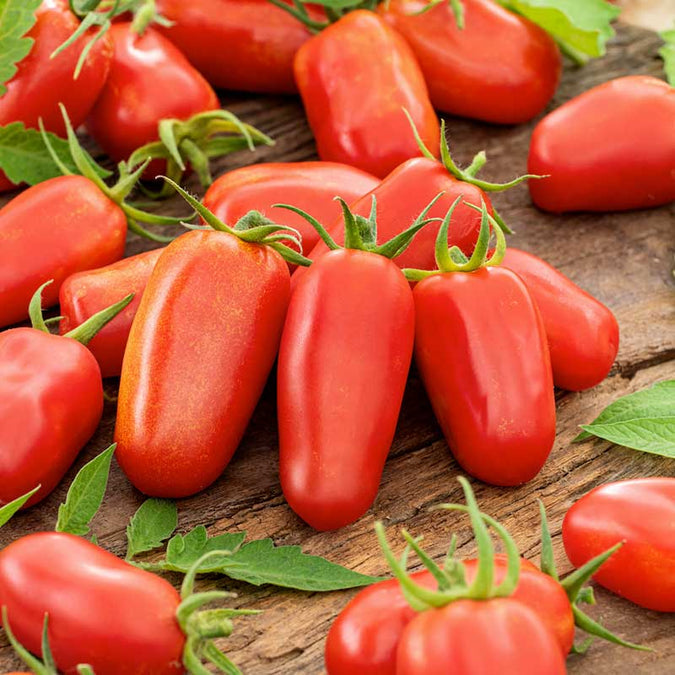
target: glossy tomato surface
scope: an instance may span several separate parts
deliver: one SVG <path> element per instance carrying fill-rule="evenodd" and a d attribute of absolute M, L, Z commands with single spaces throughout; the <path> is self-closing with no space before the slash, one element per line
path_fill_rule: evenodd
<path fill-rule="evenodd" d="M 675 198 L 675 89 L 663 81 L 647 76 L 630 76 L 608 81 L 587 91 L 553 111 L 538 124 L 533 133 L 528 160 L 528 172 L 548 177 L 529 182 L 532 199 L 540 209 L 555 212 L 582 211 L 616 211 L 651 207 L 672 202 Z"/>
<path fill-rule="evenodd" d="M 577 567 L 619 542 L 625 542 L 620 550 L 612 555 L 594 577 L 597 582 L 615 593 L 645 608 L 665 612 L 675 612 L 675 478 L 664 477 L 629 480 L 606 484 L 594 489 L 575 503 L 566 514 L 562 530 L 564 546 L 570 561 Z"/>
<path fill-rule="evenodd" d="M 322 160 L 340 162 L 354 166 L 382 178 L 404 161 L 421 154 L 403 109 L 408 110 L 422 139 L 432 152 L 438 153 L 440 136 L 439 123 L 429 99 L 423 76 L 414 55 L 404 39 L 377 15 L 368 11 L 360 10 L 349 13 L 304 44 L 297 53 L 294 65 L 295 77 L 316 142 L 319 156 Z"/>

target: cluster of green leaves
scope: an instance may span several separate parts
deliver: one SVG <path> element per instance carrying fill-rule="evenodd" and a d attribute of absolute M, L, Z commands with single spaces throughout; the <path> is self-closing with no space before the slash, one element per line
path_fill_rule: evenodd
<path fill-rule="evenodd" d="M 35 13 L 42 0 L 0 0 L 0 97 L 7 91 L 5 84 L 14 77 L 17 71 L 17 64 L 23 60 L 32 50 L 34 40 L 26 35 L 34 25 L 36 21 Z"/>

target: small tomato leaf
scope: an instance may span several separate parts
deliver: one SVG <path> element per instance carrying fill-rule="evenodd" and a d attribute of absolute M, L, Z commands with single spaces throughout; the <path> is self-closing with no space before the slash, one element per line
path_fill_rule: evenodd
<path fill-rule="evenodd" d="M 664 68 L 668 82 L 673 86 L 675 86 L 675 25 L 673 28 L 659 33 L 665 44 L 659 51 L 660 56 L 664 62 Z"/>
<path fill-rule="evenodd" d="M 241 545 L 245 537 L 245 533 L 222 534 L 209 538 L 205 526 L 198 526 L 185 535 L 175 535 L 168 543 L 165 560 L 159 564 L 163 569 L 181 572 L 187 572 L 197 560 L 207 553 L 214 551 L 236 551 Z M 213 556 L 206 562 L 205 567 L 198 570 L 200 572 L 216 570 L 223 564 L 224 557 Z"/>
<path fill-rule="evenodd" d="M 574 441 L 585 440 L 592 435 L 625 447 L 675 459 L 675 379 L 655 384 L 650 388 L 623 397 L 610 404 L 590 425 L 581 425 L 585 433 L 580 434 Z"/>
<path fill-rule="evenodd" d="M 38 485 L 31 491 L 0 507 L 0 527 L 6 524 L 21 507 L 42 487 Z"/>
<path fill-rule="evenodd" d="M 148 499 L 143 503 L 132 517 L 126 529 L 128 545 L 126 559 L 128 560 L 140 553 L 148 551 L 158 547 L 173 534 L 177 526 L 177 510 L 174 502 L 163 499 Z"/>
<path fill-rule="evenodd" d="M 25 36 L 34 25 L 36 21 L 35 13 L 42 0 L 0 0 L 0 96 L 4 95 L 7 90 L 5 84 L 13 78 L 17 71 L 17 66 L 30 52 L 34 43 L 34 39 Z"/>
<path fill-rule="evenodd" d="M 89 524 L 97 512 L 103 500 L 108 480 L 111 462 L 115 450 L 116 444 L 113 444 L 83 467 L 78 473 L 69 488 L 65 502 L 59 506 L 57 523 L 55 528 L 57 532 L 65 532 L 80 536 L 86 536 L 89 531 Z"/>

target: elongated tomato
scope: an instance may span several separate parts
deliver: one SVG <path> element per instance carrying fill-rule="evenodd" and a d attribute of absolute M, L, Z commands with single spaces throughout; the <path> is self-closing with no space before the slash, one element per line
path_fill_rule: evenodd
<path fill-rule="evenodd" d="M 163 249 L 157 249 L 126 258 L 105 267 L 77 273 L 67 278 L 62 284 L 59 295 L 60 314 L 64 317 L 59 325 L 59 331 L 62 335 L 80 325 L 93 315 L 131 292 L 135 295 L 133 301 L 88 343 L 88 347 L 98 362 L 103 377 L 118 376 L 121 372 L 122 362 L 131 326 L 150 275 Z"/>
<path fill-rule="evenodd" d="M 73 175 L 54 178 L 32 187 L 21 193 L 0 210 L 0 328 L 27 318 L 29 301 L 37 288 L 47 280 L 55 279 L 44 291 L 44 306 L 49 307 L 57 302 L 59 289 L 66 277 L 78 271 L 100 267 L 116 261 L 123 256 L 128 223 L 123 210 L 106 196 L 94 183 L 82 176 Z"/>
<path fill-rule="evenodd" d="M 336 529 L 356 520 L 370 507 L 376 495 L 382 471 L 394 434 L 411 359 L 414 335 L 414 310 L 411 289 L 397 266 L 389 259 L 368 251 L 338 249 L 328 253 L 311 267 L 295 288 L 283 332 L 278 365 L 278 405 L 281 484 L 286 498 L 295 512 L 317 530 Z"/>
<path fill-rule="evenodd" d="M 289 269 L 281 256 L 269 247 L 241 241 L 232 233 L 212 231 L 194 231 L 180 236 L 163 251 L 151 275 L 130 332 L 122 369 L 115 434 L 118 461 L 134 485 L 145 494 L 164 497 L 180 497 L 193 494 L 207 487 L 222 473 L 240 441 L 275 359 L 289 297 Z"/>
<path fill-rule="evenodd" d="M 420 14 L 428 4 L 425 0 L 393 0 L 379 5 L 378 10 L 386 21 L 404 37 L 417 57 L 428 87 L 430 98 L 435 108 L 456 115 L 502 124 L 516 124 L 530 120 L 542 111 L 555 92 L 561 73 L 561 55 L 552 37 L 533 23 L 501 6 L 493 0 L 462 0 L 465 7 L 465 26 L 458 28 L 449 2 L 443 2 Z"/>
<path fill-rule="evenodd" d="M 297 53 L 294 65 L 295 76 L 310 124 L 316 139 L 319 157 L 324 160 L 340 162 L 354 166 L 380 177 L 385 176 L 404 161 L 421 154 L 403 110 L 408 110 L 425 144 L 436 154 L 439 148 L 439 123 L 429 99 L 424 79 L 414 55 L 404 39 L 377 15 L 368 11 L 360 10 L 349 13 L 304 44 Z"/>
<path fill-rule="evenodd" d="M 261 164 L 243 167 L 221 175 L 206 192 L 203 202 L 205 206 L 226 223 L 234 223 L 252 209 L 261 211 L 279 222 L 294 228 L 302 234 L 303 251 L 310 251 L 318 240 L 318 234 L 302 217 L 290 211 L 270 208 L 277 203 L 291 204 L 309 213 L 322 223 L 333 223 L 340 215 L 340 208 L 334 197 L 340 195 L 349 205 L 376 187 L 381 182 L 377 178 L 361 170 L 345 165 L 328 162 L 291 162 Z"/>
<path fill-rule="evenodd" d="M 595 581 L 613 592 L 645 608 L 665 612 L 675 612 L 675 479 L 667 476 L 614 482 L 596 488 L 577 501 L 566 514 L 562 529 L 564 546 L 570 560 L 577 568 L 603 550 L 620 542 L 624 542 L 622 547 L 606 562 L 594 576 Z"/>
<path fill-rule="evenodd" d="M 538 310 L 523 281 L 508 269 L 489 266 L 469 273 L 450 272 L 429 277 L 418 283 L 414 290 L 416 318 L 415 358 L 435 413 L 454 456 L 464 470 L 483 481 L 498 485 L 518 485 L 531 479 L 539 472 L 550 452 L 555 438 L 555 405 L 549 352 L 543 324 Z"/>
<path fill-rule="evenodd" d="M 509 247 L 502 264 L 516 273 L 525 283 L 541 314 L 548 342 L 555 385 L 567 390 L 578 391 L 594 387 L 607 376 L 615 360 L 619 344 L 619 326 L 612 312 L 603 304 L 580 288 L 563 274 L 535 255 Z"/>

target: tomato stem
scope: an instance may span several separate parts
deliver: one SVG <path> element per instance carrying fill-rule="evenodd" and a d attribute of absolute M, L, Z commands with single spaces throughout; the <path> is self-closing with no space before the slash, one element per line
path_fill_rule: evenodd
<path fill-rule="evenodd" d="M 63 336 L 76 340 L 86 346 L 96 335 L 101 329 L 111 321 L 125 308 L 130 304 L 134 297 L 133 292 L 116 303 L 98 312 L 90 317 L 84 322 Z"/>

